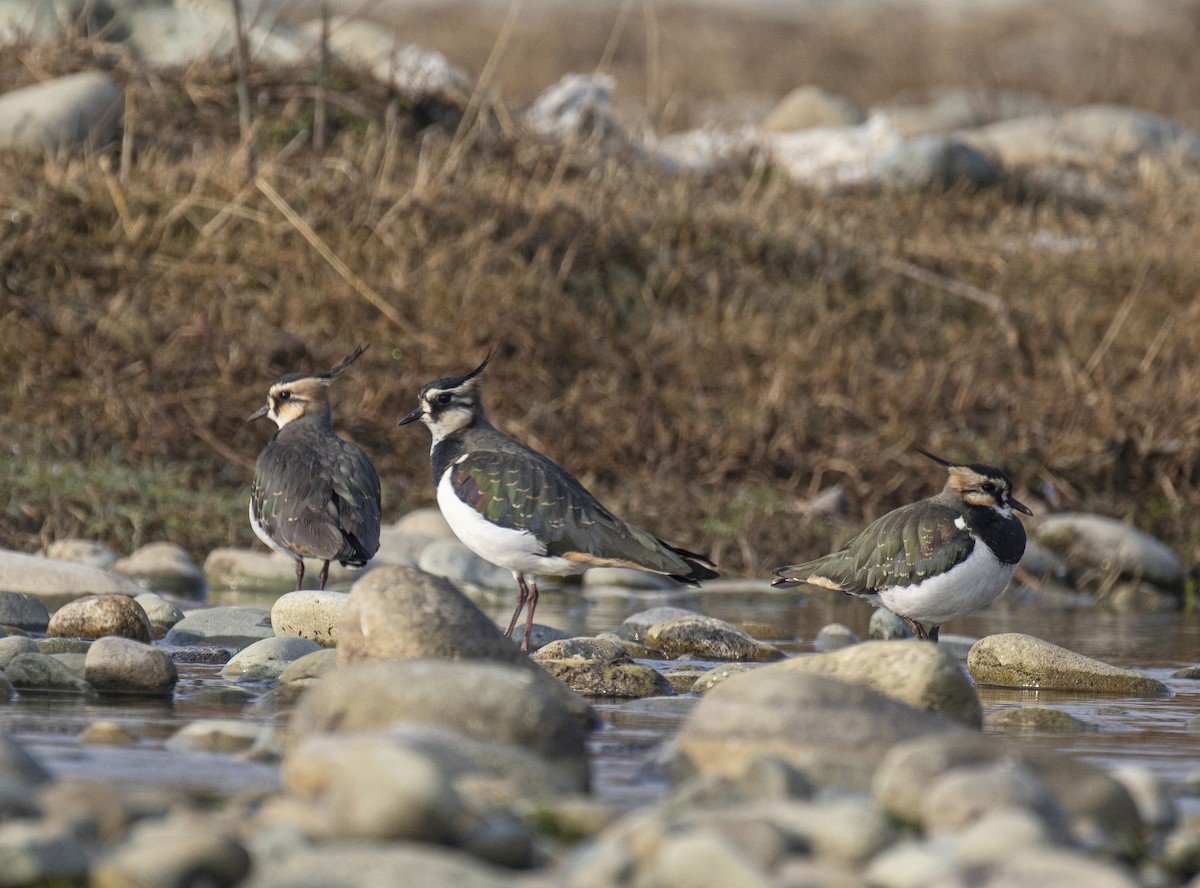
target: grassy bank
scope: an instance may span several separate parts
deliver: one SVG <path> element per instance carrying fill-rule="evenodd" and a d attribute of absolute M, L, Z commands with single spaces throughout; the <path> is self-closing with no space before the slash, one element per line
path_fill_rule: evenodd
<path fill-rule="evenodd" d="M 252 542 L 244 510 L 251 466 L 270 429 L 244 423 L 281 372 L 326 369 L 362 341 L 372 348 L 334 388 L 336 425 L 374 455 L 384 482 L 385 519 L 432 501 L 425 431 L 395 427 L 427 379 L 469 369 L 498 345 L 487 379 L 489 412 L 496 423 L 567 465 L 619 512 L 684 545 L 709 551 L 729 572 L 758 572 L 844 539 L 854 524 L 941 487 L 943 471 L 906 448 L 913 440 L 950 458 L 1001 463 L 1015 476 L 1018 497 L 1122 516 L 1168 541 L 1193 565 L 1200 557 L 1200 392 L 1195 331 L 1200 329 L 1200 177 L 1147 164 L 1119 177 L 1111 202 L 1065 198 L 1026 176 L 984 193 L 817 195 L 763 168 L 698 178 L 672 177 L 632 155 L 595 164 L 524 136 L 500 107 L 465 121 L 458 107 L 411 107 L 355 71 L 336 70 L 326 151 L 312 152 L 313 68 L 253 72 L 255 169 L 243 164 L 232 68 L 214 64 L 151 75 L 86 43 L 0 54 L 4 88 L 99 64 L 128 90 L 127 143 L 113 154 L 57 161 L 0 157 L 0 415 L 4 415 L 0 545 L 29 551 L 68 534 L 104 539 L 121 551 L 159 538 L 180 542 L 200 557 L 213 546 Z M 833 526 L 806 513 L 804 500 L 835 482 L 847 487 L 850 524 Z"/>

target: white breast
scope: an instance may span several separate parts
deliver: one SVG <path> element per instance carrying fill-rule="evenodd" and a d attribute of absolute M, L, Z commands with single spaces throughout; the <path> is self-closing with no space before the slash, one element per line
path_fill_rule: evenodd
<path fill-rule="evenodd" d="M 255 512 L 253 501 L 249 506 L 249 518 L 252 528 L 257 536 L 269 547 L 276 552 L 285 556 L 291 559 L 296 559 L 298 556 L 277 542 L 269 535 L 264 527 L 260 522 Z"/>
<path fill-rule="evenodd" d="M 891 587 L 879 591 L 877 598 L 882 605 L 895 613 L 927 626 L 939 626 L 951 619 L 972 613 L 988 605 L 1005 589 L 1017 566 L 1002 564 L 987 546 L 977 539 L 970 556 L 947 572 L 931 577 L 916 585 Z"/>
<path fill-rule="evenodd" d="M 492 523 L 458 497 L 450 479 L 452 466 L 446 470 L 437 486 L 437 501 L 443 516 L 461 542 L 485 560 L 518 574 L 529 576 L 545 575 L 562 576 L 584 572 L 586 566 L 558 557 L 545 557 L 546 548 L 533 534 L 527 531 L 501 527 Z"/>

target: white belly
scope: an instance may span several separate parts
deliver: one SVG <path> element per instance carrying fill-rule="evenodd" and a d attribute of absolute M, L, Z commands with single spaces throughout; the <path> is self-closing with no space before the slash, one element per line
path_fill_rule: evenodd
<path fill-rule="evenodd" d="M 297 554 L 289 550 L 273 539 L 259 521 L 254 510 L 253 501 L 249 506 L 249 518 L 251 526 L 258 538 L 274 551 L 290 559 L 294 560 L 300 558 Z"/>
<path fill-rule="evenodd" d="M 473 508 L 460 500 L 454 491 L 450 478 L 453 466 L 446 470 L 437 487 L 437 501 L 444 518 L 461 542 L 483 559 L 511 571 L 516 575 L 534 576 L 541 575 L 563 576 L 583 572 L 587 566 L 559 557 L 546 557 L 544 545 L 530 532 L 501 527 L 491 523 Z"/>
<path fill-rule="evenodd" d="M 916 585 L 883 589 L 876 596 L 880 604 L 897 614 L 927 626 L 939 626 L 951 619 L 972 613 L 990 604 L 1005 588 L 1013 575 L 1016 565 L 1002 564 L 987 546 L 978 540 L 969 558 L 948 572 L 928 579 Z"/>

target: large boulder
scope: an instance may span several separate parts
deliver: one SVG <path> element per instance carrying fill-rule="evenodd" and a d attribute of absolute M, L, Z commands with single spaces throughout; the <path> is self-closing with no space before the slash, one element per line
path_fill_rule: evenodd
<path fill-rule="evenodd" d="M 47 634 L 52 637 L 79 638 L 100 638 L 106 636 L 116 636 L 148 643 L 152 637 L 152 628 L 146 613 L 133 597 L 122 595 L 98 595 L 83 598 L 67 603 L 54 613 L 48 625 Z"/>
<path fill-rule="evenodd" d="M 984 637 L 972 647 L 968 656 L 968 669 L 979 684 L 996 686 L 1138 696 L 1164 696 L 1170 691 L 1162 682 L 1132 670 L 1123 669 L 1063 648 L 1032 636 L 1016 633 L 1006 633 Z"/>
<path fill-rule="evenodd" d="M 90 565 L 39 557 L 0 549 L 0 591 L 24 594 L 37 598 L 52 612 L 68 602 L 88 595 L 121 594 L 133 597 L 144 591 L 137 583 L 130 579 Z"/>

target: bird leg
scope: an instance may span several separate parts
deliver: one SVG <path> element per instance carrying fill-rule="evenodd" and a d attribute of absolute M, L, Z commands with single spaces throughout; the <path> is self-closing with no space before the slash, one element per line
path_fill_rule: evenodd
<path fill-rule="evenodd" d="M 528 586 L 523 575 L 518 574 L 516 577 L 519 587 L 519 592 L 518 601 L 507 629 L 504 633 L 505 637 L 511 637 L 520 614 L 528 599 L 530 594 Z"/>
<path fill-rule="evenodd" d="M 303 559 L 297 558 L 296 561 L 295 571 L 296 581 L 296 591 L 300 590 L 305 571 L 305 567 Z"/>
<path fill-rule="evenodd" d="M 536 606 L 538 598 L 538 592 L 536 579 L 530 581 L 529 586 L 529 596 L 524 635 L 521 645 L 521 650 L 527 653 L 529 648 L 529 641 L 531 634 Z"/>
<path fill-rule="evenodd" d="M 931 641 L 936 644 L 938 643 L 939 634 L 940 626 L 932 626 L 928 631 L 928 636 Z"/>
<path fill-rule="evenodd" d="M 324 591 L 326 584 L 329 570 L 330 562 L 325 560 L 319 575 L 319 590 Z"/>
<path fill-rule="evenodd" d="M 911 619 L 902 616 L 901 618 L 911 631 L 917 640 L 931 640 L 936 644 L 938 627 L 934 627 L 931 633 L 927 631 L 923 625 Z"/>

